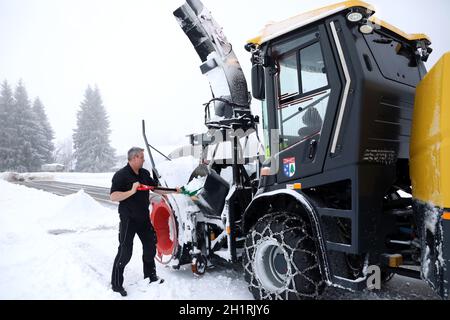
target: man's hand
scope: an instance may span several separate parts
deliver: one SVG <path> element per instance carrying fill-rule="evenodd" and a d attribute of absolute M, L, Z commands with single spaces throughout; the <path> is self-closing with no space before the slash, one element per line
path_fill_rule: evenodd
<path fill-rule="evenodd" d="M 179 194 L 182 192 L 181 188 L 177 187 L 176 188 L 176 193 Z"/>
<path fill-rule="evenodd" d="M 111 201 L 113 201 L 118 202 L 123 201 L 132 196 L 137 192 L 137 188 L 141 185 L 140 184 L 139 182 L 134 182 L 136 183 L 133 183 L 132 187 L 129 191 L 123 192 L 118 192 L 120 191 L 113 192 L 110 196 Z"/>
<path fill-rule="evenodd" d="M 136 183 L 133 183 L 131 190 L 130 190 L 132 195 L 133 195 L 137 192 L 137 188 L 141 185 L 140 184 L 139 182 L 134 182 Z"/>

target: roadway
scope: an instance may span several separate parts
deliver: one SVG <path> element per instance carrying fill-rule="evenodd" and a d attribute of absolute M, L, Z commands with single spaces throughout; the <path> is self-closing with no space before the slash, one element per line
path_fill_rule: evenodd
<path fill-rule="evenodd" d="M 64 196 L 72 194 L 82 190 L 100 203 L 109 207 L 117 207 L 118 203 L 110 201 L 110 189 L 108 188 L 88 185 L 69 183 L 56 181 L 38 180 L 28 180 L 26 181 L 19 181 L 15 183 L 52 193 L 57 195 Z"/>

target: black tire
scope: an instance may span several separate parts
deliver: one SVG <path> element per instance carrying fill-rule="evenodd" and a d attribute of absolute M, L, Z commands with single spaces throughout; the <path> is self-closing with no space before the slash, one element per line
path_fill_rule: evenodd
<path fill-rule="evenodd" d="M 279 212 L 261 217 L 247 236 L 243 258 L 243 263 L 245 278 L 254 297 L 258 300 L 274 299 L 290 300 L 317 299 L 321 294 L 325 286 L 320 270 L 318 255 L 310 224 L 297 215 L 287 212 Z"/>
<path fill-rule="evenodd" d="M 207 266 L 207 258 L 202 255 L 198 255 L 193 258 L 191 265 L 192 272 L 197 275 L 201 276 L 205 274 Z"/>

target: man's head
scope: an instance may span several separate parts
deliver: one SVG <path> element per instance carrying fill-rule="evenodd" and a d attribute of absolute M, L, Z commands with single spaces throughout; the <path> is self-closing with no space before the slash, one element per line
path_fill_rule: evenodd
<path fill-rule="evenodd" d="M 144 149 L 137 147 L 132 147 L 128 152 L 128 161 L 131 167 L 135 169 L 141 169 L 145 160 L 144 157 Z"/>

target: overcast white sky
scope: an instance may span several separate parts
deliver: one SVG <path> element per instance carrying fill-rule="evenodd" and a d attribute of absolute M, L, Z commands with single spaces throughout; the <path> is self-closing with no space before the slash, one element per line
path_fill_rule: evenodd
<path fill-rule="evenodd" d="M 38 95 L 44 104 L 50 121 L 59 141 L 71 135 L 76 123 L 76 115 L 88 84 L 98 86 L 110 118 L 112 146 L 122 155 L 133 145 L 144 145 L 141 133 L 141 120 L 145 118 L 150 142 L 156 145 L 179 145 L 187 142 L 186 134 L 204 132 L 202 104 L 210 100 L 209 84 L 199 71 L 200 60 L 171 13 L 185 1 L 178 0 L 0 0 L 0 81 L 8 80 L 14 87 L 19 79 L 23 79 L 31 100 Z M 267 22 L 283 20 L 299 13 L 337 2 L 332 0 L 226 0 L 202 0 L 206 7 L 210 10 L 234 48 L 249 81 L 250 57 L 243 47 L 247 40 L 254 37 Z M 376 16 L 398 27 L 408 33 L 425 33 L 432 38 L 434 51 L 427 65 L 429 69 L 450 47 L 448 33 L 450 29 L 450 0 L 413 1 L 409 0 L 368 0 L 377 10 Z M 253 111 L 259 115 L 259 103 L 254 100 Z"/>

